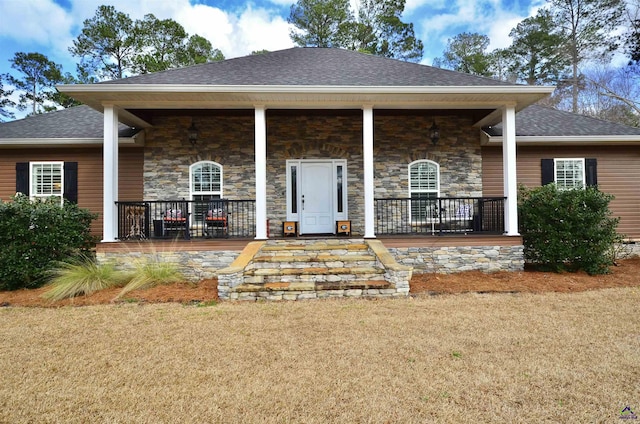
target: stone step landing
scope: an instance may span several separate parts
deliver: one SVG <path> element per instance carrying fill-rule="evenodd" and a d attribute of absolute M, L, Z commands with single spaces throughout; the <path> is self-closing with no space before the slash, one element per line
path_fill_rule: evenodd
<path fill-rule="evenodd" d="M 218 272 L 218 292 L 221 299 L 255 300 L 259 299 L 276 300 L 290 300 L 335 297 L 346 297 L 367 296 L 371 297 L 392 296 L 407 296 L 409 289 L 408 283 L 411 277 L 411 268 L 397 264 L 393 258 L 380 242 L 374 240 L 352 239 L 305 240 L 296 239 L 292 240 L 272 240 L 249 243 L 242 253 L 231 266 Z"/>

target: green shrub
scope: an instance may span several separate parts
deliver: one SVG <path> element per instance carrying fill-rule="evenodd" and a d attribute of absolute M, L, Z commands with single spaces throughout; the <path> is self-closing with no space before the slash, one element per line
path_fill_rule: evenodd
<path fill-rule="evenodd" d="M 98 264 L 94 259 L 87 257 L 82 257 L 68 262 L 60 262 L 57 267 L 51 270 L 49 276 L 49 289 L 41 296 L 47 299 L 54 301 L 83 294 L 88 295 L 96 291 L 112 287 L 122 287 L 130 278 L 128 274 L 116 270 L 113 264 Z"/>
<path fill-rule="evenodd" d="M 11 290 L 37 287 L 43 284 L 47 271 L 53 267 L 56 262 L 65 261 L 72 257 L 89 253 L 96 241 L 90 234 L 91 221 L 98 216 L 67 201 L 61 206 L 58 200 L 52 199 L 40 202 L 32 202 L 25 195 L 18 194 L 8 202 L 0 201 L 0 290 Z"/>
<path fill-rule="evenodd" d="M 583 190 L 558 190 L 554 183 L 537 188 L 531 189 L 521 188 L 519 210 L 520 230 L 523 237 L 525 259 L 537 265 L 542 269 L 554 271 L 574 271 L 583 270 L 592 275 L 608 273 L 614 259 L 612 254 L 615 244 L 622 241 L 622 236 L 616 232 L 619 218 L 613 218 L 608 206 L 614 196 L 600 192 L 595 188 L 589 187 Z"/>

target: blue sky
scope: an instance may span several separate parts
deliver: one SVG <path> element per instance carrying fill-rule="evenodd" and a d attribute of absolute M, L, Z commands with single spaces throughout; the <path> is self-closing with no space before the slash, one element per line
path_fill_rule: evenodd
<path fill-rule="evenodd" d="M 113 5 L 118 10 L 128 14 L 133 19 L 139 19 L 149 12 L 162 19 L 172 18 L 184 26 L 189 34 L 196 33 L 205 37 L 228 58 L 243 56 L 254 50 L 276 50 L 292 47 L 287 20 L 292 0 L 0 0 L 0 73 L 12 72 L 9 60 L 17 52 L 39 52 L 63 66 L 63 71 L 75 74 L 75 64 L 78 60 L 67 52 L 81 29 L 83 21 L 94 16 L 96 9 L 103 4 Z M 463 31 L 487 34 L 491 40 L 490 49 L 506 46 L 510 44 L 508 33 L 521 20 L 536 13 L 537 9 L 544 4 L 546 0 L 407 0 L 403 20 L 414 24 L 415 33 L 425 44 L 423 64 L 431 64 L 434 57 L 441 56 L 448 40 Z M 353 5 L 359 0 L 351 0 Z"/>

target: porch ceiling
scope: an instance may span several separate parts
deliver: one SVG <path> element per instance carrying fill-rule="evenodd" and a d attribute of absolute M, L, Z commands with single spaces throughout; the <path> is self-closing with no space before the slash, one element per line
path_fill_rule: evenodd
<path fill-rule="evenodd" d="M 554 88 L 535 86 L 480 86 L 460 87 L 442 86 L 388 87 L 334 86 L 234 86 L 109 84 L 105 85 L 61 85 L 58 89 L 99 111 L 103 111 L 103 105 L 113 105 L 122 110 L 119 121 L 134 126 L 146 126 L 140 117 L 124 111 L 128 109 L 251 109 L 258 105 L 263 105 L 268 108 L 287 109 L 360 109 L 364 105 L 370 105 L 377 109 L 480 109 L 496 110 L 506 105 L 515 105 L 517 111 L 536 102 L 550 93 Z M 491 113 L 481 120 L 482 125 L 494 124 L 500 121 L 501 113 Z"/>

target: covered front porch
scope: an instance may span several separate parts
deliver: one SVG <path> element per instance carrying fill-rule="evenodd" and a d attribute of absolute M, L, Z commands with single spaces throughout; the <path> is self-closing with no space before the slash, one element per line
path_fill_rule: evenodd
<path fill-rule="evenodd" d="M 226 112 L 222 110 L 166 112 L 150 110 L 146 112 L 151 124 L 145 138 L 143 199 L 118 200 L 117 142 L 112 135 L 119 116 L 117 108 L 106 106 L 105 116 L 103 242 L 130 239 L 250 237 L 260 240 L 283 235 L 284 223 L 295 224 L 295 235 L 338 234 L 337 222 L 348 223 L 348 234 L 371 239 L 381 235 L 418 234 L 440 235 L 448 233 L 517 235 L 515 167 L 515 138 L 508 128 L 515 115 L 515 107 L 505 106 L 501 111 L 506 130 L 503 144 L 505 195 L 500 198 L 482 196 L 480 141 L 477 118 L 487 112 L 414 110 L 396 111 L 366 107 L 359 112 L 353 109 L 300 111 L 256 108 L 251 115 L 245 111 Z M 438 147 L 425 140 L 424 128 L 437 119 L 443 135 Z M 186 129 L 197 126 L 201 140 L 186 139 Z"/>
<path fill-rule="evenodd" d="M 152 127 L 146 131 L 141 189 L 142 198 L 113 199 L 113 209 L 107 197 L 118 189 L 117 184 L 105 184 L 103 241 L 246 237 L 260 240 L 284 236 L 352 235 L 370 238 L 386 235 L 462 235 L 495 234 L 517 235 L 517 216 L 509 207 L 509 197 L 483 197 L 482 168 L 479 131 L 473 124 L 479 116 L 471 110 L 434 113 L 428 110 L 375 110 L 369 123 L 364 112 L 353 110 L 271 110 L 264 114 L 265 121 L 259 131 L 256 127 L 261 120 L 248 111 L 217 110 L 197 111 L 147 111 Z M 425 140 L 424 128 L 436 120 L 441 129 L 441 139 L 437 145 Z M 189 140 L 185 135 L 190 127 L 198 127 L 199 139 Z M 255 146 L 262 131 L 265 146 Z M 373 126 L 375 136 L 368 135 L 367 125 Z M 105 174 L 118 167 L 105 166 Z M 114 213 L 113 227 L 107 217 Z M 505 175 L 515 167 L 505 166 Z"/>
<path fill-rule="evenodd" d="M 336 235 L 338 222 L 347 222 L 350 228 L 346 234 L 372 239 L 384 235 L 466 235 L 495 234 L 518 236 L 515 159 L 515 105 L 505 104 L 488 115 L 494 118 L 497 112 L 504 123 L 503 152 L 504 197 L 482 197 L 482 160 L 480 150 L 480 125 L 487 121 L 487 111 L 429 109 L 435 106 L 426 100 L 421 109 L 378 109 L 364 105 L 360 111 L 353 109 L 268 109 L 257 105 L 252 111 L 216 109 L 196 110 L 127 110 L 122 106 L 104 104 L 103 241 L 217 238 L 249 237 L 260 240 L 283 236 L 285 223 L 296 225 L 295 235 Z M 124 119 L 146 126 L 141 199 L 118 199 L 119 185 L 117 122 Z M 434 121 L 441 127 L 441 137 L 438 145 L 432 144 L 425 132 Z M 195 126 L 199 131 L 199 140 L 187 138 L 188 129 Z M 334 101 L 321 100 L 315 105 L 327 107 L 339 105 Z M 410 107 L 397 100 L 394 107 Z M 316 218 L 323 225 L 311 226 Z"/>

